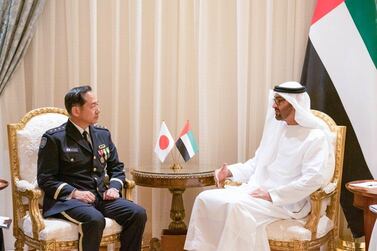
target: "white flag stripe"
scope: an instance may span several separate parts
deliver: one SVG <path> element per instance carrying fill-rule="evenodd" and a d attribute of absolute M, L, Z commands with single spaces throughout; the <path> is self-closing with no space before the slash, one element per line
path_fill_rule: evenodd
<path fill-rule="evenodd" d="M 374 153 L 377 148 L 377 114 L 375 110 L 377 106 L 377 71 L 363 41 L 345 4 L 344 2 L 311 26 L 309 35 L 313 45 L 326 69 L 338 93 L 354 129 L 367 164 L 374 178 L 377 178 L 377 154 Z"/>
<path fill-rule="evenodd" d="M 185 146 L 187 150 L 190 157 L 191 159 L 195 154 L 195 153 L 192 146 L 190 139 L 188 136 L 188 134 L 186 134 L 182 136 L 181 139 Z"/>
<path fill-rule="evenodd" d="M 155 149 L 154 150 L 161 162 L 164 162 L 167 156 L 174 146 L 174 142 L 173 138 L 170 133 L 165 123 L 166 122 L 162 122 L 160 129 L 160 131 L 156 141 Z M 168 141 L 168 145 L 165 149 L 161 149 L 160 146 L 160 139 L 164 134 L 167 137 Z"/>

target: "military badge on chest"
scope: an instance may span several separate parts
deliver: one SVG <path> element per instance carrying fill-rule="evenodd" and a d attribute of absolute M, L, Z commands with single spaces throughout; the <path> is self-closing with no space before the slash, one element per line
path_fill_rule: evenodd
<path fill-rule="evenodd" d="M 110 152 L 109 147 L 104 144 L 102 144 L 98 146 L 98 152 L 99 158 L 101 163 L 104 164 L 106 162 L 110 155 Z"/>

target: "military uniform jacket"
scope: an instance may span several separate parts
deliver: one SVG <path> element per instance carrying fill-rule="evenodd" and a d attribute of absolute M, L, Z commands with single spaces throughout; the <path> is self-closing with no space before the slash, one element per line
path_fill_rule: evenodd
<path fill-rule="evenodd" d="M 103 194 L 107 188 L 104 183 L 106 172 L 110 179 L 109 188 L 122 189 L 125 178 L 123 163 L 118 160 L 118 156 L 116 148 L 112 142 L 110 132 L 105 128 L 94 126 L 89 127 L 92 144 L 92 149 L 72 122 L 68 120 L 67 122 L 59 127 L 47 131 L 42 137 L 38 155 L 38 173 L 37 175 L 39 187 L 45 192 L 43 206 L 44 217 L 48 217 L 69 209 L 81 206 L 89 206 L 87 204 L 75 199 L 70 199 L 70 195 L 75 189 L 89 191 L 93 193 L 98 198 L 102 198 Z"/>

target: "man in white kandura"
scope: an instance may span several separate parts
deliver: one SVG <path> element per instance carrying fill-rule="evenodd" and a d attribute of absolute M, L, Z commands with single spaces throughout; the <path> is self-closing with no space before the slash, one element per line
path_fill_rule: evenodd
<path fill-rule="evenodd" d="M 310 112 L 310 99 L 303 86 L 296 82 L 287 82 L 277 86 L 270 92 L 268 109 L 263 133 L 260 145 L 253 158 L 244 163 L 229 165 L 225 164 L 215 171 L 215 178 L 218 186 L 227 178 L 244 182 L 239 188 L 229 186 L 224 189 L 207 190 L 199 194 L 194 204 L 185 245 L 185 250 L 210 251 L 227 251 L 231 250 L 244 251 L 261 251 L 270 250 L 266 230 L 266 225 L 276 220 L 293 218 L 298 219 L 305 217 L 311 211 L 309 195 L 313 192 L 330 181 L 335 165 L 333 144 L 335 137 L 324 123 Z"/>
<path fill-rule="evenodd" d="M 373 230 L 371 234 L 368 250 L 372 250 L 371 251 L 377 250 L 377 219 L 374 224 L 374 226 Z M 369 207 L 371 211 L 375 214 L 377 214 L 377 204 L 373 205 L 370 205 Z"/>

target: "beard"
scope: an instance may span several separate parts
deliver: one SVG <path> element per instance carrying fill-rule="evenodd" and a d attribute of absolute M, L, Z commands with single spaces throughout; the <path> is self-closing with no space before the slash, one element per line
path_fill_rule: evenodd
<path fill-rule="evenodd" d="M 283 120 L 283 118 L 280 113 L 279 111 L 275 110 L 275 119 L 279 121 L 282 120 Z"/>

